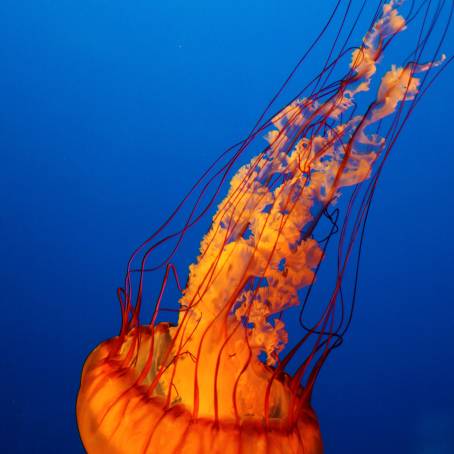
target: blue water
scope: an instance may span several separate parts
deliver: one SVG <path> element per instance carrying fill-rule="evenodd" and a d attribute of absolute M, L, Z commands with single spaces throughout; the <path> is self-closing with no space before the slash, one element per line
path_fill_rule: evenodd
<path fill-rule="evenodd" d="M 324 23 L 334 2 L 250 0 L 178 1 L 1 0 L 0 5 L 0 152 L 1 316 L 0 451 L 8 453 L 83 453 L 75 421 L 75 404 L 82 362 L 93 347 L 119 330 L 119 311 L 115 296 L 130 252 L 170 211 L 206 165 L 225 148 L 245 136 L 273 94 Z M 454 247 L 452 243 L 454 151 L 452 139 L 453 66 L 447 69 L 420 104 L 397 142 L 379 185 L 369 219 L 361 271 L 358 306 L 344 346 L 331 356 L 322 372 L 314 397 L 328 454 L 385 453 L 444 454 L 454 453 Z M 327 50 L 327 42 L 309 60 L 289 92 L 308 76 L 313 76 Z M 454 51 L 452 30 L 443 49 L 449 55 Z M 360 19 L 357 37 L 368 21 Z M 411 29 L 401 39 L 405 44 L 411 36 Z"/>

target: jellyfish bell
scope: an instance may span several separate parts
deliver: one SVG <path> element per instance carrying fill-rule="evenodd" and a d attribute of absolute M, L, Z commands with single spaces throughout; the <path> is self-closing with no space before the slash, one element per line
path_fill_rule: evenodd
<path fill-rule="evenodd" d="M 270 391 L 270 410 L 267 418 L 264 417 L 263 397 L 273 377 L 273 370 L 256 361 L 251 362 L 241 380 L 234 384 L 238 374 L 238 365 L 243 366 L 248 362 L 247 358 L 238 358 L 242 351 L 226 348 L 224 359 L 219 360 L 219 379 L 215 393 L 211 375 L 200 374 L 200 393 L 197 416 L 194 416 L 194 385 L 191 377 L 194 372 L 194 361 L 189 356 L 178 361 L 178 371 L 174 375 L 170 367 L 163 375 L 152 393 L 150 389 L 159 372 L 175 328 L 163 323 L 153 329 L 141 327 L 141 345 L 137 350 L 137 367 L 125 367 L 122 363 L 132 345 L 136 342 L 136 332 L 129 333 L 121 343 L 120 351 L 112 359 L 112 352 L 118 349 L 119 338 L 104 342 L 92 352 L 84 367 L 77 407 L 79 428 L 87 452 L 157 452 L 161 453 L 186 452 L 223 452 L 227 453 L 250 452 L 301 452 L 302 447 L 309 453 L 322 453 L 322 444 L 318 422 L 308 400 L 299 403 L 298 416 L 291 417 L 292 390 L 290 377 L 283 374 L 273 380 Z M 150 347 L 154 343 L 153 360 L 147 377 L 137 381 L 142 369 L 150 356 Z M 236 394 L 236 409 L 232 404 L 232 391 Z M 216 363 L 218 354 L 212 353 L 211 362 Z M 304 390 L 300 388 L 300 399 L 304 400 Z M 218 341 L 226 342 L 225 336 L 221 335 Z M 207 389 L 214 393 L 210 396 L 206 393 Z M 211 360 L 205 358 L 205 367 Z"/>
<path fill-rule="evenodd" d="M 415 101 L 428 72 L 442 64 L 446 57 L 427 63 L 415 58 L 403 67 L 391 66 L 382 76 L 372 102 L 362 114 L 358 113 L 356 98 L 370 89 L 386 46 L 409 25 L 398 11 L 398 3 L 392 0 L 385 4 L 358 48 L 354 49 L 344 77 L 292 102 L 251 133 L 222 168 L 220 188 L 229 170 L 248 147 L 255 136 L 264 135 L 268 143 L 265 149 L 240 168 L 231 180 L 226 196 L 220 203 L 200 247 L 198 259 L 190 266 L 187 284 L 181 290 L 177 324 L 157 322 L 169 277 L 180 283 L 172 260 L 173 252 L 152 270 L 165 269 L 162 285 L 149 322 L 140 321 L 144 283 L 150 254 L 166 240 L 175 239 L 177 249 L 187 231 L 201 217 L 195 211 L 212 179 L 202 180 L 200 194 L 184 227 L 160 239 L 154 234 L 135 251 L 128 265 L 124 289 L 119 290 L 122 318 L 121 334 L 102 343 L 88 356 L 83 369 L 77 403 L 78 426 L 85 449 L 90 453 L 294 453 L 317 454 L 323 451 L 319 422 L 311 404 L 312 390 L 319 372 L 330 352 L 339 345 L 350 321 L 341 290 L 343 277 L 356 240 L 364 225 L 372 194 L 382 167 L 402 123 L 403 107 Z M 312 287 L 332 233 L 340 230 L 336 284 L 318 318 L 310 326 L 301 314 L 302 338 L 290 344 L 284 313 L 301 305 L 301 290 Z M 354 187 L 343 224 L 338 223 L 337 214 L 329 211 L 346 187 Z M 317 240 L 314 234 L 324 216 L 332 223 L 332 229 L 326 239 Z M 287 368 L 303 347 L 307 348 L 303 358 L 290 375 Z M 391 125 L 387 133 L 379 134 L 380 127 L 387 118 Z M 327 63 L 318 80 L 324 79 L 333 66 Z M 360 190 L 364 181 L 370 181 L 360 199 Z M 133 290 L 133 273 L 138 274 L 137 289 Z M 139 257 L 140 266 L 134 270 L 133 262 Z M 156 233 L 161 234 L 169 224 L 165 223 Z M 336 318 L 340 309 L 342 315 L 340 323 Z M 417 51 L 424 47 L 421 38 Z"/>

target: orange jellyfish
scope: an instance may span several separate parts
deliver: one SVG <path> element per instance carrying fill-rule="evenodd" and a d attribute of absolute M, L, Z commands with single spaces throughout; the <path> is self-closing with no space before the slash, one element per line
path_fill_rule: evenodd
<path fill-rule="evenodd" d="M 359 48 L 341 50 L 339 57 L 327 61 L 321 73 L 307 86 L 308 95 L 297 97 L 269 120 L 260 121 L 245 140 L 222 155 L 204 174 L 166 222 L 134 252 L 128 264 L 124 287 L 118 290 L 122 319 L 120 334 L 96 347 L 85 362 L 77 402 L 77 421 L 83 444 L 88 453 L 294 453 L 317 454 L 323 451 L 319 422 L 311 404 L 311 393 L 320 370 L 332 350 L 339 346 L 351 319 L 351 307 L 347 306 L 343 280 L 350 257 L 358 252 L 370 202 L 382 168 L 400 130 L 422 91 L 432 81 L 426 76 L 446 58 L 420 62 L 431 28 L 422 28 L 412 57 L 403 67 L 389 66 L 373 89 L 372 81 L 389 43 L 410 25 L 398 11 L 398 2 L 391 0 L 379 8 Z M 191 228 L 202 219 L 215 202 L 219 205 L 201 245 L 198 259 L 190 266 L 188 281 L 182 289 L 172 260 Z M 337 276 L 325 304 L 308 298 L 333 234 L 338 233 Z M 145 278 L 151 272 L 163 272 L 162 284 L 148 320 L 144 320 Z M 181 291 L 176 323 L 165 322 L 163 300 L 171 277 Z M 224 200 L 219 199 L 230 173 L 241 156 L 249 159 L 232 177 Z M 287 326 L 299 318 L 301 338 L 289 339 Z M 340 217 L 337 204 L 342 192 L 348 193 L 344 219 Z M 344 61 L 348 57 L 343 77 L 333 83 L 328 80 Z M 181 227 L 173 228 L 188 201 L 194 200 Z M 368 91 L 372 99 L 360 114 L 357 100 Z M 253 152 L 253 143 L 261 136 L 268 142 L 262 151 Z M 309 304 L 312 318 L 307 315 Z"/>

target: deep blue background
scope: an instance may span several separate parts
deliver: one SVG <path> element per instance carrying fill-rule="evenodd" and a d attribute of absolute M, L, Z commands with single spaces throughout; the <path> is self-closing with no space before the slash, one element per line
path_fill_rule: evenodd
<path fill-rule="evenodd" d="M 244 136 L 300 55 L 324 23 L 333 2 L 260 0 L 178 1 L 62 0 L 0 1 L 0 217 L 1 285 L 0 434 L 3 453 L 83 453 L 77 431 L 74 409 L 80 371 L 86 355 L 98 342 L 117 333 L 119 314 L 115 296 L 129 253 L 169 211 L 210 159 Z M 419 106 L 395 147 L 378 189 L 370 217 L 362 265 L 359 306 L 346 342 L 331 358 L 322 373 L 314 399 L 325 440 L 327 454 L 388 453 L 446 454 L 454 452 L 454 267 L 452 181 L 454 170 L 454 149 L 452 143 L 453 68 L 449 68 Z M 313 76 L 323 49 L 304 68 Z M 453 51 L 451 32 L 445 50 Z"/>

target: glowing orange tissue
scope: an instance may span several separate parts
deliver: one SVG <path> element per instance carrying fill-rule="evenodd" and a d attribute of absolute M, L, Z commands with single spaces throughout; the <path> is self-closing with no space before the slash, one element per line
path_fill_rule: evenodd
<path fill-rule="evenodd" d="M 398 3 L 393 0 L 381 7 L 360 46 L 327 63 L 305 96 L 298 97 L 254 128 L 247 138 L 227 152 L 206 171 L 170 218 L 131 255 L 123 288 L 118 291 L 123 321 L 119 335 L 96 346 L 84 364 L 77 404 L 77 420 L 83 444 L 88 453 L 225 453 L 294 453 L 317 454 L 323 451 L 319 422 L 310 402 L 314 383 L 327 356 L 340 344 L 351 317 L 342 283 L 350 257 L 355 256 L 372 195 L 383 164 L 404 120 L 404 108 L 411 107 L 421 88 L 423 75 L 443 62 L 419 62 L 417 54 L 404 67 L 391 66 L 373 83 L 384 53 L 391 41 L 409 26 L 397 10 Z M 183 289 L 172 261 L 193 226 L 200 222 L 213 203 L 218 205 Z M 324 301 L 308 299 L 331 238 L 339 235 L 336 281 Z M 154 305 L 144 305 L 151 298 L 146 292 L 145 277 L 162 272 L 163 278 Z M 170 281 L 181 290 L 177 312 L 171 312 L 163 303 Z M 345 220 L 338 215 L 341 191 L 346 193 Z M 368 107 L 360 112 L 358 97 L 371 96 Z M 300 339 L 292 339 L 290 325 L 299 323 Z M 338 72 L 344 63 L 343 77 L 329 83 L 329 76 Z M 242 157 L 244 163 L 234 175 L 229 172 Z M 267 144 L 254 151 L 254 143 L 265 138 Z M 175 323 L 165 323 L 167 313 Z"/>

